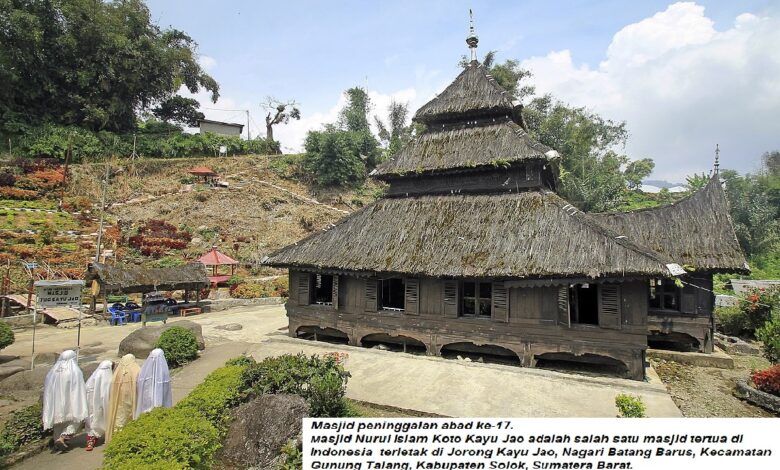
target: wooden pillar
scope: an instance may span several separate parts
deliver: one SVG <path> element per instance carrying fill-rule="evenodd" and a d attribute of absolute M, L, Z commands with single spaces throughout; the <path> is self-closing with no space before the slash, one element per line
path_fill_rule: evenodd
<path fill-rule="evenodd" d="M 196 305 L 199 305 L 200 300 L 200 296 L 201 290 L 199 289 L 197 290 L 196 291 Z"/>

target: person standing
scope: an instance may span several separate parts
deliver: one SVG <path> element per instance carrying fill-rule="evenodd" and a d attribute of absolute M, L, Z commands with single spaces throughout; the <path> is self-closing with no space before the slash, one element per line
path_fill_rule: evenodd
<path fill-rule="evenodd" d="M 138 379 L 138 393 L 137 404 L 135 412 L 135 418 L 155 407 L 172 407 L 172 396 L 169 369 L 162 349 L 156 348 L 150 354 L 144 363 Z"/>
<path fill-rule="evenodd" d="M 110 442 L 114 434 L 124 427 L 127 423 L 131 421 L 136 407 L 137 380 L 140 372 L 140 368 L 135 361 L 135 356 L 131 354 L 127 354 L 121 358 L 112 378 L 106 426 L 106 443 Z"/>
<path fill-rule="evenodd" d="M 86 382 L 86 391 L 88 414 L 85 422 L 88 433 L 86 451 L 93 451 L 98 439 L 105 435 L 108 414 L 113 363 L 109 359 L 101 362 L 98 367 Z"/>
<path fill-rule="evenodd" d="M 78 366 L 76 358 L 76 353 L 72 350 L 65 350 L 59 357 L 57 361 L 47 374 L 44 385 L 42 421 L 44 429 L 53 429 L 55 447 L 61 450 L 68 449 L 68 442 L 78 430 L 88 414 L 85 385 L 82 372 Z"/>

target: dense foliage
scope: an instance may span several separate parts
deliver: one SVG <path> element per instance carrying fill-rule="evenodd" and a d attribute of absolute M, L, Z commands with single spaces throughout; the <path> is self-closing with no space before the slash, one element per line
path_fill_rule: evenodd
<path fill-rule="evenodd" d="M 780 311 L 772 319 L 756 330 L 756 338 L 762 342 L 762 351 L 765 358 L 773 364 L 777 364 L 780 363 Z"/>
<path fill-rule="evenodd" d="M 1 350 L 10 345 L 14 343 L 15 337 L 13 332 L 10 326 L 5 322 L 0 321 L 0 350 Z"/>
<path fill-rule="evenodd" d="M 719 329 L 725 334 L 733 336 L 738 336 L 743 334 L 749 332 L 747 315 L 737 306 L 731 307 L 717 307 L 714 312 L 715 319 Z"/>
<path fill-rule="evenodd" d="M 0 457 L 7 455 L 14 452 L 27 443 L 43 438 L 46 434 L 42 427 L 41 416 L 42 411 L 41 404 L 37 403 L 23 408 L 13 412 L 11 412 L 2 430 L 0 430 Z"/>
<path fill-rule="evenodd" d="M 63 126 L 48 124 L 30 128 L 23 134 L 12 139 L 14 143 L 13 154 L 27 158 L 40 157 L 50 157 L 64 160 L 69 146 L 73 149 L 73 161 L 80 162 L 95 161 L 107 156 L 119 156 L 128 157 L 132 155 L 135 136 L 135 153 L 140 157 L 165 158 L 204 156 L 217 156 L 221 146 L 226 147 L 227 155 L 262 154 L 278 153 L 279 143 L 260 138 L 245 141 L 239 137 L 214 134 L 191 134 L 183 133 L 181 128 L 152 120 L 140 122 L 135 134 L 129 133 L 119 134 L 107 131 L 97 132 L 73 126 Z"/>
<path fill-rule="evenodd" d="M 743 176 L 732 170 L 721 170 L 721 177 L 725 182 L 730 208 L 730 213 L 738 240 L 748 256 L 755 278 L 780 278 L 780 152 L 775 151 L 763 155 L 763 168 L 756 174 L 747 174 Z"/>
<path fill-rule="evenodd" d="M 177 408 L 184 410 L 192 410 L 207 418 L 218 430 L 224 430 L 228 421 L 230 410 L 241 402 L 246 395 L 243 385 L 242 374 L 244 369 L 252 362 L 235 360 L 209 374 L 205 380 L 191 391 L 189 395 L 177 404 Z"/>
<path fill-rule="evenodd" d="M 257 394 L 272 393 L 286 393 L 299 395 L 309 403 L 311 416 L 316 417 L 336 417 L 345 416 L 347 409 L 344 398 L 347 381 L 350 375 L 334 356 L 321 357 L 316 355 L 308 356 L 301 353 L 297 355 L 286 355 L 269 358 L 247 368 L 242 377 L 245 387 L 253 389 Z"/>
<path fill-rule="evenodd" d="M 0 90 L 0 132 L 18 134 L 33 126 L 48 122 L 63 125 L 73 125 L 93 130 L 127 131 L 135 128 L 136 111 L 157 107 L 172 98 L 182 85 L 194 93 L 202 89 L 209 91 L 214 101 L 218 98 L 219 85 L 198 64 L 195 41 L 182 31 L 161 28 L 153 23 L 149 9 L 142 0 L 120 0 L 105 2 L 90 0 L 0 0 L 0 7 Z"/>
<path fill-rule="evenodd" d="M 155 408 L 149 412 L 130 422 L 115 435 L 105 449 L 103 469 L 122 470 L 154 468 L 165 469 L 208 469 L 212 467 L 214 453 L 220 448 L 220 434 L 218 429 L 206 418 L 190 407 L 183 408 L 178 406 L 171 408 Z"/>
<path fill-rule="evenodd" d="M 780 365 L 775 365 L 767 369 L 760 371 L 754 372 L 751 377 L 752 380 L 757 389 L 780 397 Z"/>
<path fill-rule="evenodd" d="M 301 355 L 266 359 L 259 363 L 248 357 L 237 357 L 227 362 L 224 367 L 215 370 L 184 399 L 172 408 L 156 408 L 133 421 L 116 434 L 105 450 L 104 468 L 125 470 L 148 469 L 203 469 L 212 468 L 214 455 L 220 446 L 220 440 L 227 429 L 230 411 L 255 393 L 298 393 L 319 413 L 313 416 L 339 417 L 345 415 L 348 408 L 343 398 L 348 373 L 339 364 L 336 356 L 322 358 L 317 356 L 308 357 Z M 300 468 L 300 451 L 294 442 L 280 450 L 289 468 Z M 40 411 L 39 407 L 35 419 L 39 421 Z"/>
<path fill-rule="evenodd" d="M 641 397 L 624 394 L 620 394 L 616 396 L 615 401 L 616 406 L 619 412 L 619 417 L 626 418 L 642 418 L 646 417 L 645 413 L 646 407 Z"/>
<path fill-rule="evenodd" d="M 155 346 L 163 350 L 168 366 L 172 368 L 181 366 L 197 357 L 198 347 L 197 338 L 193 332 L 183 327 L 173 326 L 162 333 Z"/>
<path fill-rule="evenodd" d="M 307 171 L 318 185 L 348 185 L 363 180 L 368 172 L 378 164 L 381 154 L 378 143 L 371 131 L 369 123 L 369 115 L 371 108 L 370 98 L 363 88 L 356 87 L 346 90 L 347 103 L 340 113 L 337 123 L 326 125 L 322 131 L 310 131 L 305 140 L 306 155 L 304 164 Z"/>
<path fill-rule="evenodd" d="M 751 288 L 739 299 L 739 308 L 746 314 L 747 327 L 754 331 L 760 328 L 768 321 L 772 318 L 773 309 L 780 316 L 780 288 Z"/>

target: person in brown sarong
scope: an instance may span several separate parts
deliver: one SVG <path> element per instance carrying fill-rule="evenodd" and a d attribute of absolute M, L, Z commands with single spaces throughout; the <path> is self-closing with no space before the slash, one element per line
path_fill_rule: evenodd
<path fill-rule="evenodd" d="M 134 414 L 136 407 L 137 383 L 138 376 L 140 372 L 140 368 L 135 360 L 135 356 L 130 353 L 122 357 L 113 375 L 110 393 L 108 416 L 106 424 L 106 437 L 105 442 L 108 443 L 112 438 L 113 434 L 117 432 L 133 419 Z"/>

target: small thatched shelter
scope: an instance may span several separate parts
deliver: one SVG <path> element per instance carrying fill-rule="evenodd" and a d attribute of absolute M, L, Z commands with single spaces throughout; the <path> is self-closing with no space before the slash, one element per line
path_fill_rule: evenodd
<path fill-rule="evenodd" d="M 96 299 L 101 296 L 104 300 L 107 295 L 119 294 L 146 293 L 160 290 L 171 291 L 182 290 L 186 292 L 195 292 L 197 301 L 199 301 L 200 290 L 209 287 L 209 281 L 206 274 L 206 267 L 201 263 L 195 262 L 176 267 L 166 268 L 145 268 L 137 266 L 116 266 L 99 263 L 91 263 L 88 267 L 85 277 L 85 282 L 92 285 L 92 311 L 94 312 Z"/>
<path fill-rule="evenodd" d="M 418 348 L 431 355 L 470 354 L 533 366 L 542 361 L 579 361 L 619 370 L 627 377 L 643 379 L 648 338 L 687 336 L 703 351 L 712 351 L 712 272 L 747 269 L 728 217 L 725 196 L 716 175 L 706 188 L 672 206 L 622 214 L 584 214 L 557 195 L 559 154 L 532 139 L 525 128 L 521 109 L 475 59 L 448 88 L 418 110 L 413 119 L 425 125 L 425 131 L 371 173 L 390 184 L 385 197 L 316 234 L 267 256 L 265 265 L 290 268 L 290 297 L 286 305 L 291 336 L 327 338 L 364 346 L 382 343 Z M 474 33 L 466 40 L 471 48 L 477 47 Z"/>

